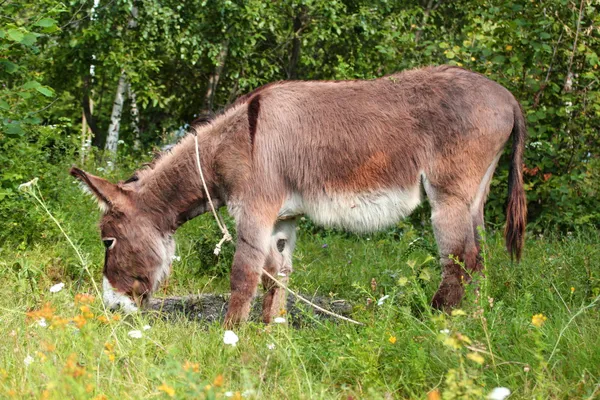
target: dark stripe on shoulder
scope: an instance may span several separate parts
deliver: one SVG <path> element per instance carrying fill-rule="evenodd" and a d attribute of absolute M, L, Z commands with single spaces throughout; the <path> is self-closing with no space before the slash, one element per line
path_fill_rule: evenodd
<path fill-rule="evenodd" d="M 248 104 L 248 119 L 249 125 L 250 143 L 252 147 L 254 143 L 254 138 L 256 133 L 257 127 L 258 116 L 260 111 L 260 94 L 257 94 L 251 98 Z"/>

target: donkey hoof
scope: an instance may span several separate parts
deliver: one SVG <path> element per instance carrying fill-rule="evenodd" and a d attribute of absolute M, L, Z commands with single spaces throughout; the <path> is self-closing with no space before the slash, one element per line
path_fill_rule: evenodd
<path fill-rule="evenodd" d="M 464 293 L 464 289 L 462 285 L 458 283 L 445 283 L 443 281 L 438 290 L 434 296 L 432 300 L 432 305 L 434 308 L 448 312 L 450 311 L 460 303 L 463 297 Z"/>

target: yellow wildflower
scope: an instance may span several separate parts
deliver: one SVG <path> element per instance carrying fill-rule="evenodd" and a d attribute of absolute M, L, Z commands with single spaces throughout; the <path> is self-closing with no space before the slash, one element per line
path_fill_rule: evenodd
<path fill-rule="evenodd" d="M 513 47 L 512 45 L 508 45 L 504 48 L 508 51 L 510 51 L 514 48 Z"/>
<path fill-rule="evenodd" d="M 222 375 L 217 375 L 217 378 L 216 376 L 213 382 L 213 385 L 216 387 L 221 387 L 223 384 L 224 379 Z"/>
<path fill-rule="evenodd" d="M 199 373 L 199 364 L 197 363 L 193 363 L 189 361 L 186 361 L 183 366 L 183 369 L 187 372 L 192 371 L 197 373 L 198 371 Z"/>
<path fill-rule="evenodd" d="M 52 352 L 56 350 L 56 346 L 50 343 L 44 341 L 41 343 L 41 347 L 43 351 L 48 352 Z"/>
<path fill-rule="evenodd" d="M 85 325 L 87 321 L 83 315 L 78 315 L 73 318 L 73 322 L 75 322 L 76 326 L 80 329 Z"/>
<path fill-rule="evenodd" d="M 390 336 L 388 340 L 391 344 L 395 344 L 397 340 L 398 339 L 394 336 Z"/>
<path fill-rule="evenodd" d="M 466 357 L 470 360 L 478 364 L 482 365 L 485 361 L 484 357 L 480 355 L 481 354 L 474 352 L 468 353 Z"/>
<path fill-rule="evenodd" d="M 547 317 L 540 313 L 541 314 L 537 314 L 532 317 L 532 324 L 536 327 L 541 327 L 547 319 Z"/>
<path fill-rule="evenodd" d="M 175 392 L 174 388 L 170 386 L 165 383 L 164 383 L 157 388 L 158 390 L 163 392 L 169 396 L 169 397 L 173 397 L 175 396 Z"/>
<path fill-rule="evenodd" d="M 435 389 L 433 390 L 427 394 L 427 400 L 440 400 L 442 399 L 440 393 L 438 389 Z"/>
<path fill-rule="evenodd" d="M 574 293 L 575 289 L 575 287 L 571 287 L 570 289 L 571 293 Z"/>
<path fill-rule="evenodd" d="M 52 307 L 50 303 L 45 303 L 43 307 L 41 309 L 33 311 L 27 312 L 26 315 L 28 317 L 37 320 L 43 318 L 47 320 L 51 320 L 53 318 L 55 309 Z"/>
<path fill-rule="evenodd" d="M 93 303 L 95 299 L 95 297 L 93 295 L 84 293 L 80 293 L 75 296 L 75 303 L 88 304 Z"/>
<path fill-rule="evenodd" d="M 464 311 L 460 309 L 453 309 L 451 313 L 452 316 L 464 316 L 468 314 Z"/>

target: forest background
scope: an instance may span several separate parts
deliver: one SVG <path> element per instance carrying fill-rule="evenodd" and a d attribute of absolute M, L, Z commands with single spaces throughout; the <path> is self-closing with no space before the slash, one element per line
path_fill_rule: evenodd
<path fill-rule="evenodd" d="M 290 79 L 371 79 L 397 71 L 427 65 L 451 64 L 477 71 L 507 87 L 521 103 L 526 114 L 530 136 L 525 153 L 525 175 L 531 233 L 555 230 L 563 232 L 600 224 L 600 39 L 600 12 L 597 1 L 549 0 L 545 1 L 339 0 L 268 1 L 72 0 L 2 0 L 0 6 L 0 241 L 25 244 L 41 239 L 40 214 L 31 208 L 17 189 L 20 184 L 37 176 L 49 204 L 65 202 L 65 187 L 73 181 L 65 174 L 70 164 L 80 163 L 101 175 L 123 177 L 162 146 L 175 142 L 192 120 L 212 115 L 245 93 L 272 81 Z M 503 222 L 508 158 L 504 157 L 497 171 L 487 206 L 488 224 L 498 226 Z"/>

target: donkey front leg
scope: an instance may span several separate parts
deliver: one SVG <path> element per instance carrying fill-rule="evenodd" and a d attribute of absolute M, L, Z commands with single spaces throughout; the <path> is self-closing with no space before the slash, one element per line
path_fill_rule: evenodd
<path fill-rule="evenodd" d="M 279 221 L 276 225 L 271 240 L 270 253 L 264 268 L 279 281 L 287 285 L 292 269 L 292 256 L 295 246 L 296 235 L 295 226 L 295 220 L 288 220 L 284 221 Z M 280 316 L 285 312 L 286 300 L 286 291 L 264 274 L 262 280 L 265 291 L 262 313 L 263 322 L 270 323 L 274 317 Z"/>
<path fill-rule="evenodd" d="M 230 280 L 231 290 L 231 295 L 225 321 L 225 326 L 231 327 L 247 320 L 249 315 L 252 300 L 255 294 L 261 276 L 261 272 L 268 254 L 273 225 L 258 222 L 254 219 L 242 219 L 237 228 L 238 236 Z"/>

